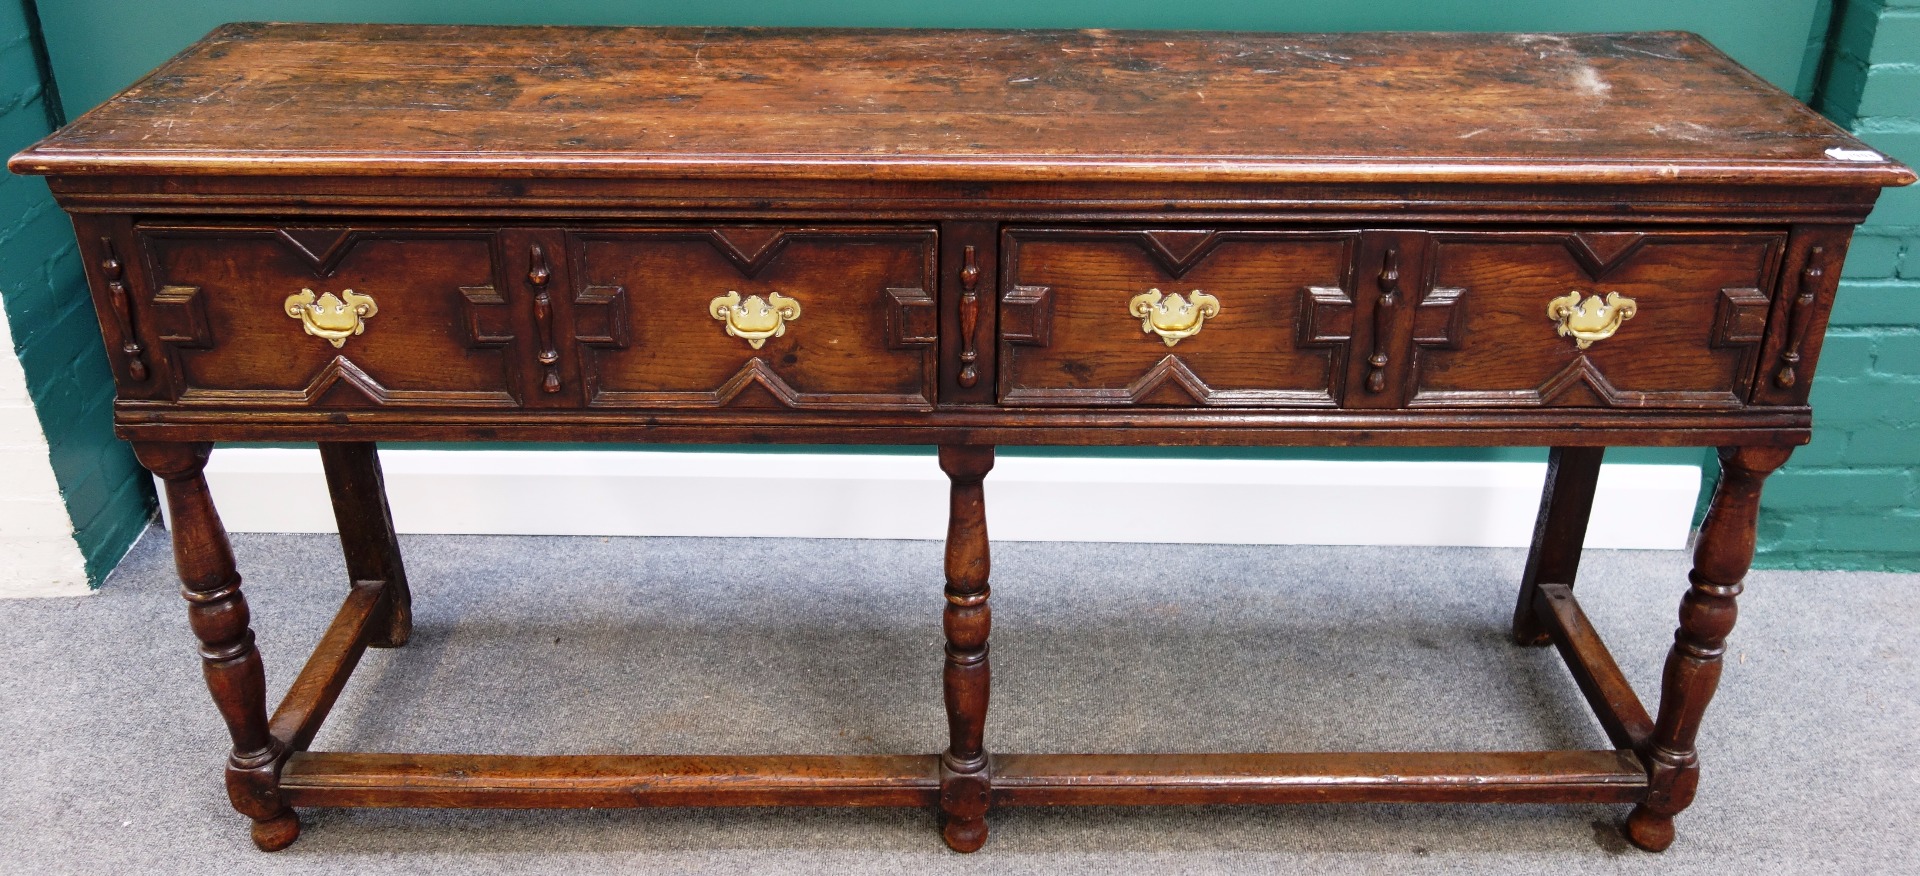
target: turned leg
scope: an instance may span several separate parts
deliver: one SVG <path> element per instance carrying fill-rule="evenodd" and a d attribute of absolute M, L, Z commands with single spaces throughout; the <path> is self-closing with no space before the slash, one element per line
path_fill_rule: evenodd
<path fill-rule="evenodd" d="M 378 580 L 386 582 L 388 609 L 375 626 L 368 644 L 373 647 L 399 647 L 407 642 L 411 629 L 410 593 L 387 500 L 380 462 L 373 442 L 320 442 L 319 447 L 331 497 L 350 581 Z"/>
<path fill-rule="evenodd" d="M 989 700 L 988 640 L 990 627 L 989 586 L 989 548 L 984 507 L 983 480 L 994 463 L 993 447 L 942 446 L 939 451 L 940 465 L 951 481 L 950 517 L 945 556 L 946 589 L 943 625 L 946 641 L 943 686 L 951 743 L 940 759 L 941 803 L 944 841 L 955 851 L 970 852 L 983 846 L 988 832 L 986 821 L 991 780 L 988 758 L 984 745 L 984 726 Z"/>
<path fill-rule="evenodd" d="M 278 791 L 279 772 L 287 751 L 269 732 L 263 666 L 249 625 L 250 617 L 228 538 L 214 506 L 202 473 L 212 446 L 207 443 L 142 443 L 133 446 L 140 462 L 164 481 L 166 500 L 171 511 L 174 554 L 192 630 L 200 642 L 204 677 L 234 743 L 225 772 L 229 799 L 236 810 L 253 819 L 252 836 L 256 846 L 269 852 L 285 848 L 298 837 L 300 826 L 295 812 L 280 802 Z"/>
<path fill-rule="evenodd" d="M 1543 646 L 1551 639 L 1537 618 L 1535 600 L 1540 583 L 1574 584 L 1595 493 L 1597 479 L 1605 447 L 1553 447 L 1550 453 L 1539 513 L 1513 619 L 1512 639 L 1520 645 Z"/>
<path fill-rule="evenodd" d="M 1658 713 L 1653 734 L 1642 756 L 1649 766 L 1649 789 L 1646 799 L 1632 810 L 1625 825 L 1626 838 L 1648 851 L 1664 851 L 1674 840 L 1673 817 L 1692 802 L 1699 781 L 1695 739 L 1701 718 L 1717 687 L 1727 637 L 1736 623 L 1736 601 L 1754 552 L 1760 492 L 1765 478 L 1789 458 L 1791 447 L 1727 447 L 1719 450 L 1722 473 L 1697 538 L 1689 588 L 1681 601 L 1678 630 L 1663 673 Z"/>

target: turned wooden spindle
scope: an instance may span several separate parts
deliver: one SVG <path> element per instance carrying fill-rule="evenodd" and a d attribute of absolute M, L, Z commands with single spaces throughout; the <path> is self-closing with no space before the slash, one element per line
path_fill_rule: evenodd
<path fill-rule="evenodd" d="M 214 505 L 202 472 L 212 447 L 210 443 L 140 443 L 133 445 L 139 462 L 163 480 L 171 518 L 174 554 L 192 630 L 201 644 L 204 677 L 233 742 L 226 769 L 227 792 L 234 809 L 253 820 L 252 839 L 261 850 L 272 851 L 284 848 L 297 839 L 301 828 L 295 812 L 279 800 L 279 774 L 287 749 L 269 731 L 263 667 L 250 626 L 250 614 L 228 538 Z"/>
<path fill-rule="evenodd" d="M 400 647 L 409 640 L 412 625 L 410 593 L 386 495 L 383 474 L 374 442 L 319 442 L 319 448 L 329 488 L 350 581 L 384 580 L 388 607 L 368 641 L 371 647 Z"/>
<path fill-rule="evenodd" d="M 1719 450 L 1722 473 L 1697 539 L 1689 589 L 1681 601 L 1678 630 L 1662 676 L 1661 696 L 1653 736 L 1641 754 L 1649 768 L 1649 787 L 1645 801 L 1637 805 L 1626 820 L 1625 836 L 1637 846 L 1652 851 L 1664 851 L 1674 840 L 1673 817 L 1692 803 L 1698 783 L 1698 760 L 1694 741 L 1703 715 L 1716 689 L 1728 635 L 1734 627 L 1742 581 L 1750 567 L 1755 545 L 1760 493 L 1765 478 L 1789 458 L 1791 447 L 1726 447 Z"/>
<path fill-rule="evenodd" d="M 988 602 L 990 562 L 984 506 L 983 480 L 994 464 L 994 447 L 942 446 L 939 451 L 940 466 L 951 480 L 950 515 L 945 558 L 946 589 L 943 625 L 946 641 L 943 687 L 950 732 L 950 746 L 940 757 L 940 799 L 943 839 L 955 851 L 970 852 L 982 847 L 987 837 L 986 815 L 991 784 L 989 762 L 984 743 L 984 725 L 989 702 L 990 682 L 988 648 L 991 614 Z"/>

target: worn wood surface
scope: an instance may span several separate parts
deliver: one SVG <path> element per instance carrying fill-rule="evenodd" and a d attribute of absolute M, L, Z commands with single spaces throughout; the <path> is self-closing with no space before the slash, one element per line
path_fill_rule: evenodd
<path fill-rule="evenodd" d="M 940 758 L 940 804 L 945 842 L 958 852 L 976 851 L 987 839 L 986 815 L 992 784 L 992 771 L 984 736 L 990 691 L 989 636 L 991 627 L 990 560 L 983 481 L 994 464 L 994 447 L 942 446 L 939 451 L 941 469 L 950 477 L 950 510 L 944 566 L 947 580 L 942 625 L 946 640 L 943 691 L 949 727 L 949 745 Z"/>
<path fill-rule="evenodd" d="M 116 383 L 116 427 L 167 485 L 177 557 L 211 692 L 232 737 L 227 788 L 262 849 L 284 848 L 300 831 L 292 806 L 915 805 L 937 807 L 950 847 L 980 848 L 993 805 L 1379 801 L 1636 802 L 1626 835 L 1644 848 L 1664 848 L 1699 779 L 1695 735 L 1716 681 L 1753 541 L 1761 479 L 1811 434 L 1807 399 L 1850 234 L 1884 187 L 1914 178 L 1848 136 L 1689 34 L 1286 34 L 435 27 L 243 24 L 224 27 L 115 99 L 12 160 L 15 172 L 44 174 L 74 226 Z M 406 641 L 407 589 L 372 441 L 502 441 L 937 444 L 952 487 L 943 620 L 947 745 L 940 755 L 814 756 L 348 754 L 305 751 L 364 648 Z M 984 485 L 996 445 L 1545 445 L 1557 448 L 1514 626 L 1522 642 L 1554 641 L 1620 751 L 1519 753 L 989 755 L 989 560 Z M 1602 452 L 1607 445 L 1719 446 L 1726 469 L 1701 535 L 1656 718 L 1648 717 L 1570 591 Z M 352 583 L 347 603 L 271 722 L 238 573 L 200 471 L 213 440 L 321 441 Z M 284 303 L 300 290 L 375 298 L 380 309 L 339 346 L 303 330 Z M 1634 318 L 1584 347 L 1558 330 L 1547 304 L 1572 292 L 1634 298 Z M 1216 299 L 1220 311 L 1171 345 L 1130 309 L 1147 290 Z M 746 338 L 716 322 L 713 300 L 729 294 L 799 302 L 784 332 Z"/>
<path fill-rule="evenodd" d="M 349 579 L 356 589 L 364 582 L 380 582 L 384 594 L 383 607 L 374 620 L 367 641 L 372 647 L 402 647 L 411 637 L 411 595 L 387 497 L 383 473 L 376 446 L 370 442 L 320 442 L 319 450 L 328 485 Z"/>
<path fill-rule="evenodd" d="M 1003 236 L 1001 401 L 1016 406 L 1134 406 L 1337 407 L 1353 324 L 1350 276 L 1360 233 L 1352 230 L 1297 231 L 1009 228 Z M 1142 317 L 1130 313 L 1129 301 L 1150 289 L 1183 297 L 1199 291 L 1219 299 L 1219 315 L 1205 320 L 1198 333 L 1169 345 L 1142 328 Z"/>
<path fill-rule="evenodd" d="M 1639 847 L 1655 851 L 1666 849 L 1674 839 L 1673 817 L 1692 803 L 1698 786 L 1700 769 L 1695 740 L 1702 718 L 1717 689 L 1728 637 L 1737 618 L 1737 599 L 1753 558 L 1761 488 L 1768 475 L 1786 462 L 1793 448 L 1769 447 L 1720 447 L 1721 477 L 1714 490 L 1695 545 L 1694 566 L 1679 610 L 1679 626 L 1663 672 L 1658 710 L 1651 739 L 1641 753 L 1649 767 L 1649 794 L 1630 813 L 1623 832 Z"/>
<path fill-rule="evenodd" d="M 658 806 L 776 806 L 781 805 L 932 806 L 940 786 L 934 755 L 572 755 L 516 756 L 503 755 L 301 752 L 291 756 L 281 778 L 282 792 L 293 806 L 329 806 L 543 808 L 608 808 Z"/>
<path fill-rule="evenodd" d="M 295 806 L 554 808 L 615 808 L 669 806 L 931 806 L 940 790 L 937 757 L 930 755 L 574 755 L 510 756 L 500 755 L 300 752 L 290 757 L 281 778 L 281 794 Z M 1637 801 L 1645 791 L 1647 773 L 1631 751 L 1518 752 L 1218 753 L 1143 755 L 1090 754 L 1011 754 L 994 756 L 993 805 L 1125 805 L 1374 802 L 1620 803 Z"/>
<path fill-rule="evenodd" d="M 999 423 L 1041 443 L 1052 415 L 1019 410 L 1093 407 L 1400 410 L 1435 435 L 1457 427 L 1485 430 L 1528 407 L 1725 410 L 1719 425 L 1754 426 L 1753 385 L 1778 386 L 1780 369 L 1811 372 L 1819 340 L 1808 336 L 1832 287 L 1779 276 L 1789 239 L 1783 232 L 1585 229 L 1483 231 L 1203 227 L 1013 227 L 950 251 L 943 265 L 935 226 L 758 224 L 540 227 L 143 223 L 128 229 L 139 263 L 102 280 L 125 399 L 122 427 L 137 433 L 144 402 L 172 401 L 171 416 L 190 410 L 233 410 L 242 429 L 264 422 L 252 413 L 328 409 L 332 425 L 372 422 L 371 412 L 461 410 L 477 432 L 512 422 L 509 409 L 651 411 L 649 427 L 691 422 L 700 410 L 793 430 L 802 411 L 928 412 L 986 401 L 987 369 L 998 371 Z M 1558 332 L 1544 305 L 1566 293 L 1625 295 L 1642 310 L 1613 336 L 1583 348 Z M 370 296 L 381 308 L 337 347 L 280 313 L 293 291 Z M 708 312 L 721 295 L 794 301 L 798 316 L 754 346 Z M 1138 295 L 1208 296 L 1219 312 L 1169 345 L 1129 309 Z M 982 318 L 999 330 L 998 355 L 983 355 Z M 115 235 L 101 235 L 102 264 L 119 265 Z M 997 263 L 998 298 L 982 287 L 983 263 Z M 1660 433 L 1645 429 L 1617 443 L 1660 443 Z M 1804 253 L 1843 251 L 1845 240 L 1827 240 Z M 1789 306 L 1775 300 L 1782 281 L 1796 294 Z M 1330 422 L 1297 415 L 1297 427 Z"/>
<path fill-rule="evenodd" d="M 1653 722 L 1598 633 L 1583 612 L 1569 585 L 1558 583 L 1543 583 L 1535 592 L 1534 610 L 1545 627 L 1610 740 L 1626 751 L 1642 751 L 1652 735 Z"/>
<path fill-rule="evenodd" d="M 1089 177 L 1222 179 L 1822 182 L 1873 185 L 1909 178 L 1895 164 L 1835 161 L 1826 148 L 1867 148 L 1691 34 L 1217 34 L 1085 31 L 862 31 L 238 24 L 226 26 L 16 162 L 20 169 L 44 173 L 333 174 L 755 176 L 962 179 Z"/>
<path fill-rule="evenodd" d="M 1512 622 L 1512 639 L 1519 645 L 1541 646 L 1550 641 L 1536 598 L 1540 585 L 1550 583 L 1574 586 L 1605 447 L 1555 447 L 1550 449 L 1541 502 Z"/>
<path fill-rule="evenodd" d="M 798 228 L 734 225 L 713 228 L 600 229 L 570 233 L 565 250 L 579 276 L 571 285 L 570 324 L 562 359 L 580 356 L 587 370 L 587 404 L 602 408 L 931 409 L 934 400 L 936 320 L 936 231 L 927 227 L 862 228 L 858 227 Z M 732 335 L 708 312 L 711 300 L 727 293 L 764 298 L 776 292 L 798 302 L 800 316 L 757 348 Z M 591 305 L 604 309 L 604 316 L 582 312 Z"/>
<path fill-rule="evenodd" d="M 270 719 L 271 734 L 289 751 L 305 751 L 332 708 L 378 628 L 390 616 L 394 589 L 383 580 L 356 581 L 349 590 L 347 598 Z"/>
<path fill-rule="evenodd" d="M 1647 774 L 1630 751 L 1561 751 L 1557 752 L 1377 752 L 1218 754 L 1012 754 L 995 756 L 995 805 L 1110 805 L 1391 802 L 1626 802 L 1641 799 Z"/>
<path fill-rule="evenodd" d="M 1728 408 L 1744 405 L 1766 321 L 1784 234 L 1594 232 L 1570 234 L 1533 231 L 1467 232 L 1433 234 L 1425 284 L 1410 283 L 1427 325 L 1417 327 L 1406 403 L 1414 407 L 1573 405 Z M 1590 297 L 1616 293 L 1636 302 L 1640 312 L 1609 338 L 1582 349 L 1555 332 L 1544 316 L 1546 303 L 1571 291 Z"/>
<path fill-rule="evenodd" d="M 216 510 L 203 473 L 212 448 L 207 443 L 135 443 L 134 449 L 140 463 L 162 479 L 171 516 L 173 550 L 193 633 L 198 641 L 205 681 L 233 742 L 224 768 L 228 796 L 235 809 L 253 820 L 252 837 L 257 846 L 266 852 L 284 848 L 297 838 L 301 827 L 296 814 L 278 797 L 278 775 L 289 748 L 271 732 L 266 710 L 264 668 L 251 627 L 251 617 L 229 540 Z"/>

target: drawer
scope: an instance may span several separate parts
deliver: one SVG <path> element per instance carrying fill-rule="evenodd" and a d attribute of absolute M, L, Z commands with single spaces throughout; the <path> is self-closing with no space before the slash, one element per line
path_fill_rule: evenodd
<path fill-rule="evenodd" d="M 1428 240 L 1426 282 L 1412 321 L 1413 362 L 1406 395 L 1409 406 L 1544 406 L 1733 408 L 1745 403 L 1767 326 L 1785 234 L 1772 232 L 1586 232 L 1515 232 L 1435 232 Z"/>
<path fill-rule="evenodd" d="M 573 264 L 572 324 L 591 405 L 599 407 L 663 408 L 930 409 L 934 399 L 937 316 L 935 307 L 937 235 L 932 227 L 811 227 L 725 226 L 584 230 L 569 232 L 567 245 Z"/>
<path fill-rule="evenodd" d="M 1012 405 L 1337 406 L 1343 382 L 1353 322 L 1352 270 L 1361 236 L 1357 231 L 1076 229 L 1014 227 L 1003 232 L 1000 304 L 999 398 Z"/>
<path fill-rule="evenodd" d="M 142 226 L 137 231 L 148 294 L 138 300 L 136 321 L 168 357 L 173 393 L 181 402 L 249 406 L 515 406 L 520 377 L 512 347 L 520 334 L 495 287 L 493 232 L 482 229 L 319 228 Z"/>

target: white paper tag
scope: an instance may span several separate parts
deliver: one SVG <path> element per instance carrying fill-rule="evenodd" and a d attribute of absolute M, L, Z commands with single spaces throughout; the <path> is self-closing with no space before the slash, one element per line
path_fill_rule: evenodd
<path fill-rule="evenodd" d="M 1830 158 L 1843 161 L 1870 162 L 1880 162 L 1886 160 L 1884 156 L 1872 150 L 1837 147 L 1832 147 L 1825 150 L 1825 154 Z"/>

